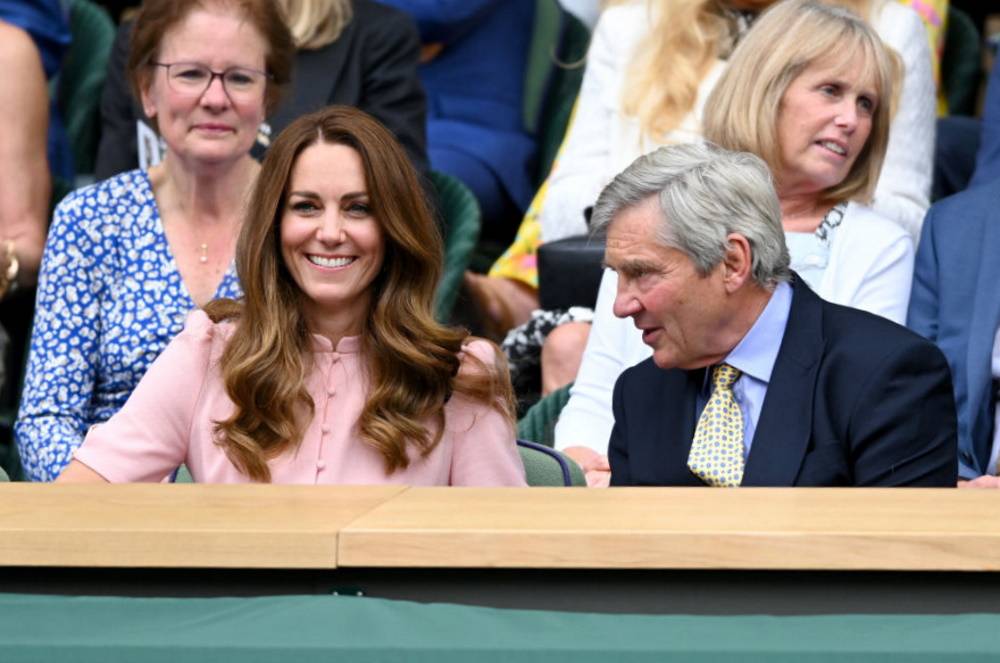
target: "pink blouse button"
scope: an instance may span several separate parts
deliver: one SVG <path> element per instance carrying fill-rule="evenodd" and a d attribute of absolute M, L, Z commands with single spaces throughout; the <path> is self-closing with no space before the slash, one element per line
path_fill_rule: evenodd
<path fill-rule="evenodd" d="M 321 432 L 324 436 L 330 433 L 330 427 L 325 425 L 321 427 Z"/>
<path fill-rule="evenodd" d="M 321 459 L 319 459 L 316 464 L 317 470 L 321 471 L 325 469 L 326 465 L 325 461 Z"/>

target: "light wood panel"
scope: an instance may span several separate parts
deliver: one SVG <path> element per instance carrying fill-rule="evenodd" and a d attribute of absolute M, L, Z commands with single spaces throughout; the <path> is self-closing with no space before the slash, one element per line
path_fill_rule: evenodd
<path fill-rule="evenodd" d="M 0 485 L 0 565 L 17 566 L 160 567 L 193 568 L 335 568 L 337 531 L 351 520 L 406 489 L 399 486 L 296 486 L 168 484 L 98 485 L 66 485 L 12 483 Z"/>
<path fill-rule="evenodd" d="M 893 489 L 763 489 L 635 488 L 602 490 L 535 488 L 527 490 L 414 488 L 378 506 L 340 531 L 338 561 L 341 567 L 643 568 L 658 569 L 1000 570 L 1000 491 Z"/>

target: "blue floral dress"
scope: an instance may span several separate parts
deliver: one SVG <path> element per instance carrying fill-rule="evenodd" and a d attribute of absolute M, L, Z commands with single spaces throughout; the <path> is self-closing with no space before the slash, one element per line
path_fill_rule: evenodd
<path fill-rule="evenodd" d="M 75 192 L 56 207 L 40 271 L 30 352 L 15 433 L 25 473 L 31 480 L 52 480 L 62 471 L 91 425 L 105 421 L 121 408 L 152 362 L 182 328 L 187 314 L 196 306 L 183 283 L 167 241 L 147 172 L 134 169 Z M 238 297 L 241 293 L 233 264 L 229 266 L 214 297 Z"/>

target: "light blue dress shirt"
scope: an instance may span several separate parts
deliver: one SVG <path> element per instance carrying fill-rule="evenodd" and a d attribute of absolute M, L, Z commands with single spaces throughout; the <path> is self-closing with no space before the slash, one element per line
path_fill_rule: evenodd
<path fill-rule="evenodd" d="M 764 310 L 744 337 L 722 362 L 741 370 L 742 375 L 733 385 L 734 397 L 742 412 L 744 424 L 744 459 L 749 454 L 770 378 L 783 339 L 792 301 L 792 289 L 788 283 L 779 283 Z M 697 401 L 697 413 L 699 418 L 711 394 L 711 375 L 713 367 L 709 367 L 706 376 L 706 384 Z"/>

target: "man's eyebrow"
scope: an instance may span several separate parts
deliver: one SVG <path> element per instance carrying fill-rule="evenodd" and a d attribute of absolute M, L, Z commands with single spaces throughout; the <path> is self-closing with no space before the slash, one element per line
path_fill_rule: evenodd
<path fill-rule="evenodd" d="M 653 261 L 637 258 L 630 258 L 623 261 L 616 266 L 609 265 L 605 260 L 605 266 L 614 271 L 628 275 L 653 272 L 662 270 L 661 265 Z"/>

